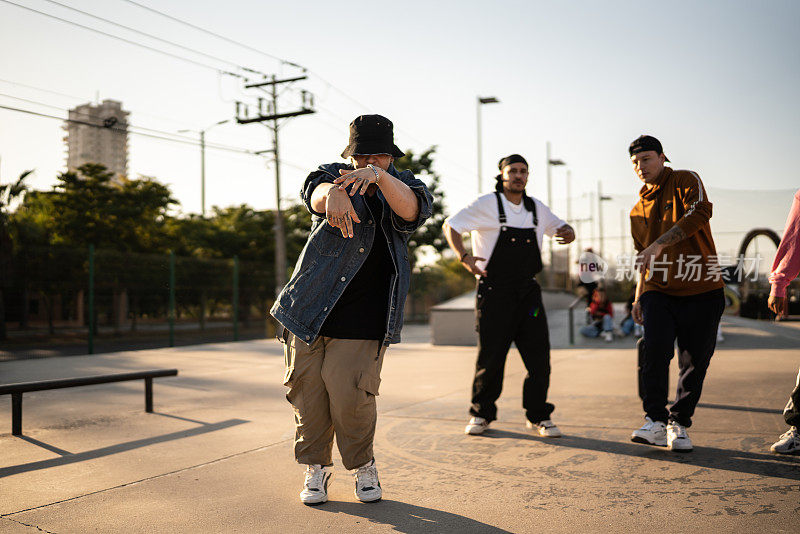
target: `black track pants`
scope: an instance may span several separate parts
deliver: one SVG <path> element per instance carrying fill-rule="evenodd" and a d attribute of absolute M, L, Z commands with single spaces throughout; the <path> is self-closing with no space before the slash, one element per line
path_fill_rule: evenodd
<path fill-rule="evenodd" d="M 685 426 L 691 426 L 691 418 L 699 401 L 706 373 L 716 345 L 716 335 L 721 315 L 724 309 L 724 294 L 720 289 L 698 295 L 686 297 L 677 297 L 654 291 L 648 291 L 640 297 L 644 325 L 642 374 L 643 405 L 646 415 L 655 421 L 674 421 Z M 675 351 L 674 347 L 676 339 L 678 343 L 679 361 L 679 376 L 675 403 L 667 411 L 669 366 Z"/>

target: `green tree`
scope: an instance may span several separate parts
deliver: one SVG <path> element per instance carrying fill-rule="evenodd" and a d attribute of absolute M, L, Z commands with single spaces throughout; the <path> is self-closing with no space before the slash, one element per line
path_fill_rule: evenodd
<path fill-rule="evenodd" d="M 436 150 L 436 146 L 432 146 L 417 156 L 411 149 L 405 151 L 405 156 L 394 161 L 395 167 L 400 170 L 411 170 L 417 177 L 425 182 L 434 199 L 431 216 L 422 227 L 413 234 L 409 241 L 410 256 L 413 270 L 418 260 L 422 247 L 429 247 L 439 254 L 448 247 L 442 231 L 442 225 L 446 217 L 444 211 L 444 193 L 440 188 L 440 177 L 433 169 L 433 156 Z"/>
<path fill-rule="evenodd" d="M 275 249 L 274 226 L 274 210 L 258 211 L 244 204 L 225 208 L 214 207 L 211 216 L 206 218 L 194 215 L 187 218 L 173 219 L 167 223 L 168 233 L 178 255 L 225 260 L 230 260 L 235 254 L 240 260 L 240 294 L 243 300 L 240 304 L 244 320 L 250 304 L 256 304 L 260 314 L 265 315 L 274 294 L 274 259 Z M 287 253 L 289 268 L 293 266 L 307 239 L 311 223 L 310 213 L 300 204 L 289 207 L 283 211 L 287 242 Z M 195 276 L 194 280 L 205 280 L 204 286 L 211 288 L 229 283 L 229 277 L 214 283 L 212 273 L 222 272 L 211 268 L 204 270 L 197 267 L 202 271 Z M 207 297 L 212 308 L 215 304 L 213 291 L 198 293 L 199 306 L 204 307 Z"/>
<path fill-rule="evenodd" d="M 12 259 L 14 251 L 12 236 L 12 221 L 10 213 L 11 205 L 24 197 L 27 190 L 25 180 L 34 170 L 29 170 L 22 173 L 14 183 L 0 185 L 0 340 L 7 339 L 7 332 L 5 318 L 5 311 L 4 290 L 9 287 L 14 275 L 12 271 Z"/>
<path fill-rule="evenodd" d="M 29 193 L 15 215 L 16 241 L 19 251 L 14 261 L 20 274 L 17 281 L 23 304 L 21 322 L 26 325 L 28 294 L 38 292 L 45 307 L 52 333 L 55 297 L 60 295 L 62 304 L 72 302 L 85 286 L 86 253 L 89 243 L 106 252 L 97 255 L 98 265 L 96 286 L 101 293 L 106 288 L 116 298 L 133 285 L 134 281 L 149 274 L 143 265 L 131 265 L 131 257 L 121 257 L 119 252 L 166 252 L 170 246 L 164 228 L 169 218 L 168 209 L 175 204 L 168 187 L 151 178 L 112 180 L 113 175 L 101 165 L 87 163 L 75 172 L 60 173 L 53 191 Z M 154 285 L 148 284 L 148 290 L 152 292 Z"/>
<path fill-rule="evenodd" d="M 58 182 L 50 196 L 55 213 L 53 243 L 84 247 L 91 243 L 97 247 L 128 251 L 143 252 L 164 251 L 167 247 L 163 231 L 170 207 L 178 203 L 171 196 L 169 188 L 149 177 L 133 180 L 123 179 L 119 184 L 112 181 L 113 173 L 107 171 L 104 166 L 96 164 L 86 164 L 78 168 L 79 173 L 65 172 L 57 176 Z"/>

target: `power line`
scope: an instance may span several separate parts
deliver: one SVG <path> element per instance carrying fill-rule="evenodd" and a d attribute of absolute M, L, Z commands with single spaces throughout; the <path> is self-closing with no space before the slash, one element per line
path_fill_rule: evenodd
<path fill-rule="evenodd" d="M 125 128 L 111 127 L 107 127 L 80 120 L 65 118 L 25 109 L 2 105 L 0 105 L 0 109 L 14 111 L 40 117 L 54 119 L 62 121 L 96 128 L 109 130 L 162 140 L 194 146 L 200 146 L 198 142 L 187 138 L 183 139 L 175 137 L 168 137 L 142 132 L 132 131 Z M 221 145 L 209 144 L 208 147 L 224 151 L 253 155 L 258 155 L 253 151 L 236 147 L 229 147 Z"/>
<path fill-rule="evenodd" d="M 64 118 L 15 107 L 0 105 L 0 109 L 4 109 L 23 113 L 35 116 L 79 124 L 97 128 L 113 130 L 155 139 L 160 140 L 169 141 L 192 146 L 199 147 L 200 143 L 189 137 L 153 129 L 148 130 L 172 136 L 168 137 L 128 130 L 123 128 L 107 127 L 79 120 Z M 206 143 L 206 147 L 222 151 L 248 155 L 253 156 L 264 157 L 255 151 L 239 147 L 214 143 Z M 280 164 L 285 165 L 304 172 L 308 171 L 308 168 L 281 158 Z M 9 95 L 1 95 L 32 103 L 66 111 L 60 108 L 46 104 Z M 129 128 L 148 129 L 129 125 Z M 269 163 L 274 163 L 274 159 L 266 161 Z M 93 118 L 97 118 L 87 114 L 83 114 Z"/>
<path fill-rule="evenodd" d="M 317 73 L 298 64 L 241 42 L 188 22 L 132 0 L 120 0 L 133 5 L 178 23 L 219 39 L 288 65 L 303 69 L 303 71 L 315 77 L 323 83 L 362 109 L 368 112 L 374 111 L 371 107 L 366 105 L 331 83 Z M 397 131 L 401 133 L 411 140 L 423 146 L 429 145 L 403 129 L 397 127 Z M 475 174 L 475 171 L 470 169 L 458 162 L 452 161 L 448 158 L 441 158 L 471 174 Z"/>
<path fill-rule="evenodd" d="M 102 120 L 103 118 L 86 112 L 73 110 L 67 110 L 61 107 L 37 101 L 3 93 L 0 93 L 0 96 L 17 100 L 61 111 L 71 112 L 90 119 Z M 164 134 L 187 139 L 192 139 L 187 136 L 185 136 L 166 131 L 128 124 L 128 128 L 133 128 Z"/>
<path fill-rule="evenodd" d="M 359 107 L 367 111 L 371 111 L 372 109 L 348 94 L 331 83 L 315 72 L 308 69 L 296 63 L 238 41 L 170 15 L 132 0 L 120 0 L 158 15 L 206 34 L 277 61 L 284 64 L 299 68 L 309 73 Z"/>
<path fill-rule="evenodd" d="M 48 89 L 38 87 L 24 84 L 14 81 L 0 78 L 0 82 L 9 83 L 7 84 L 15 85 L 26 88 L 48 93 L 70 99 L 81 101 L 85 101 L 86 98 L 59 92 Z"/>
<path fill-rule="evenodd" d="M 75 26 L 139 47 L 201 67 L 237 77 L 242 78 L 239 74 L 223 70 L 217 67 L 160 49 L 121 37 L 72 21 L 18 4 L 9 0 L 0 0 L 0 2 L 15 6 L 28 11 L 33 12 L 58 21 Z"/>
<path fill-rule="evenodd" d="M 305 68 L 294 62 L 279 57 L 182 20 L 131 0 L 121 0 L 123 1 L 215 37 L 294 67 L 300 68 L 319 79 L 323 83 L 363 109 L 370 111 L 370 107 L 364 104 L 329 82 L 316 73 Z M 59 17 L 18 4 L 9 0 L 0 0 L 1 2 L 21 8 L 67 24 L 73 25 L 102 35 L 182 61 L 227 75 L 244 78 L 242 75 L 220 69 L 214 66 L 115 35 Z M 200 52 L 128 27 L 50 0 L 45 0 L 89 16 L 144 35 L 216 60 L 231 65 L 235 65 L 226 60 Z M 427 144 L 403 129 L 397 127 L 397 131 L 421 145 Z M 472 174 L 474 171 L 468 170 L 465 166 L 445 158 L 441 158 Z M 264 73 L 236 65 L 236 67 L 246 71 L 260 74 Z"/>
<path fill-rule="evenodd" d="M 33 90 L 54 95 L 72 100 L 83 102 L 90 100 L 84 97 L 59 92 L 10 80 L 0 78 L 0 82 Z M 152 114 L 135 109 L 130 109 L 131 112 L 144 116 L 175 123 L 185 126 L 191 125 L 183 120 Z"/>
<path fill-rule="evenodd" d="M 69 110 L 50 104 L 3 93 L 0 93 L 1 96 L 33 104 L 50 108 L 69 113 L 71 112 L 87 118 L 101 121 L 105 118 L 85 112 L 73 110 Z M 135 125 L 128 123 L 126 132 L 137 134 L 139 133 L 130 129 L 143 130 L 169 136 L 176 138 L 193 141 L 194 138 L 177 133 Z M 224 150 L 245 151 L 248 149 L 217 143 L 206 143 L 206 146 L 209 147 Z M 107 128 L 93 123 L 93 126 L 98 127 Z"/>
<path fill-rule="evenodd" d="M 147 6 L 131 0 L 120 0 L 159 15 L 173 21 L 189 27 L 217 38 L 249 50 L 265 56 L 284 64 L 298 68 L 306 71 L 307 69 L 298 64 L 271 54 L 234 40 L 206 29 Z"/>
<path fill-rule="evenodd" d="M 226 64 L 235 68 L 245 69 L 245 68 L 235 63 L 227 60 L 165 39 L 113 21 L 53 0 L 43 0 L 45 1 L 60 6 L 64 8 L 112 25 L 147 37 L 190 52 Z M 252 69 L 245 70 L 251 71 Z"/>

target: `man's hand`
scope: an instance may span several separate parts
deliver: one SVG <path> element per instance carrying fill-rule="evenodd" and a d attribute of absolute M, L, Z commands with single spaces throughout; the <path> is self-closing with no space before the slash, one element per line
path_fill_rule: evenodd
<path fill-rule="evenodd" d="M 482 261 L 486 261 L 485 258 L 477 257 L 467 254 L 461 261 L 462 265 L 471 273 L 475 275 L 486 276 L 486 271 L 477 266 L 475 262 Z"/>
<path fill-rule="evenodd" d="M 653 261 L 661 256 L 665 246 L 655 242 L 638 254 L 635 263 L 635 269 L 641 273 L 644 274 L 647 269 L 650 268 Z"/>
<path fill-rule="evenodd" d="M 333 181 L 340 190 L 346 191 L 346 188 L 352 185 L 349 195 L 352 196 L 358 191 L 363 196 L 370 185 L 377 184 L 378 178 L 375 173 L 371 168 L 365 167 L 354 171 L 350 171 L 345 169 L 338 170 L 343 175 Z M 379 174 L 382 171 L 378 170 Z"/>
<path fill-rule="evenodd" d="M 631 315 L 635 323 L 641 325 L 643 324 L 643 318 L 641 306 L 638 301 L 633 303 L 632 309 L 631 311 Z"/>
<path fill-rule="evenodd" d="M 554 236 L 559 244 L 568 244 L 575 240 L 575 233 L 573 228 L 570 225 L 566 224 L 558 228 Z"/>
<path fill-rule="evenodd" d="M 780 320 L 788 316 L 788 299 L 785 297 L 769 296 L 768 301 L 768 308 L 776 314 L 776 320 Z"/>
<path fill-rule="evenodd" d="M 353 238 L 353 222 L 361 223 L 346 192 L 332 186 L 327 193 L 326 206 L 326 217 L 328 224 L 340 229 L 343 237 L 348 238 Z"/>

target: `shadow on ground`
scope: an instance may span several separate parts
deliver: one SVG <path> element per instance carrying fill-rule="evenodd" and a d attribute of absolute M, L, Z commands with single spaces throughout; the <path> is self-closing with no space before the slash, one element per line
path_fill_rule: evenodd
<path fill-rule="evenodd" d="M 727 349 L 738 350 L 756 350 L 760 349 L 771 350 L 798 350 L 798 339 L 794 337 L 777 333 L 773 335 L 765 335 L 759 331 L 741 328 L 732 327 L 724 334 L 725 340 L 717 344 L 716 351 L 723 351 Z M 559 343 L 553 342 L 553 348 L 566 349 L 573 349 L 616 350 L 629 348 L 636 351 L 636 339 L 630 336 L 621 338 L 615 338 L 613 342 L 607 342 L 600 338 L 587 338 L 576 333 L 574 344 L 568 344 L 563 340 Z"/>
<path fill-rule="evenodd" d="M 341 513 L 363 518 L 373 523 L 392 525 L 397 532 L 416 534 L 422 532 L 446 532 L 496 534 L 508 534 L 508 531 L 459 515 L 391 500 L 383 500 L 377 503 L 329 502 L 314 509 L 322 512 Z"/>
<path fill-rule="evenodd" d="M 714 404 L 701 402 L 696 406 L 698 407 L 723 410 L 740 411 L 781 415 L 784 409 L 764 408 L 729 405 Z"/>
<path fill-rule="evenodd" d="M 555 445 L 578 449 L 588 450 L 635 457 L 646 459 L 742 473 L 800 481 L 800 457 L 784 456 L 710 447 L 695 447 L 692 453 L 676 453 L 665 448 L 638 444 L 567 435 L 557 439 L 540 437 L 522 433 L 494 428 L 488 430 L 482 435 L 489 438 L 510 438 L 523 440 L 542 441 Z"/>
<path fill-rule="evenodd" d="M 73 454 L 46 443 L 24 435 L 18 438 L 60 455 L 55 458 L 0 468 L 0 478 L 27 472 L 85 461 L 144 447 L 158 443 L 190 437 L 220 430 L 249 422 L 241 419 L 230 419 L 223 422 L 203 424 L 199 427 L 127 442 Z"/>

